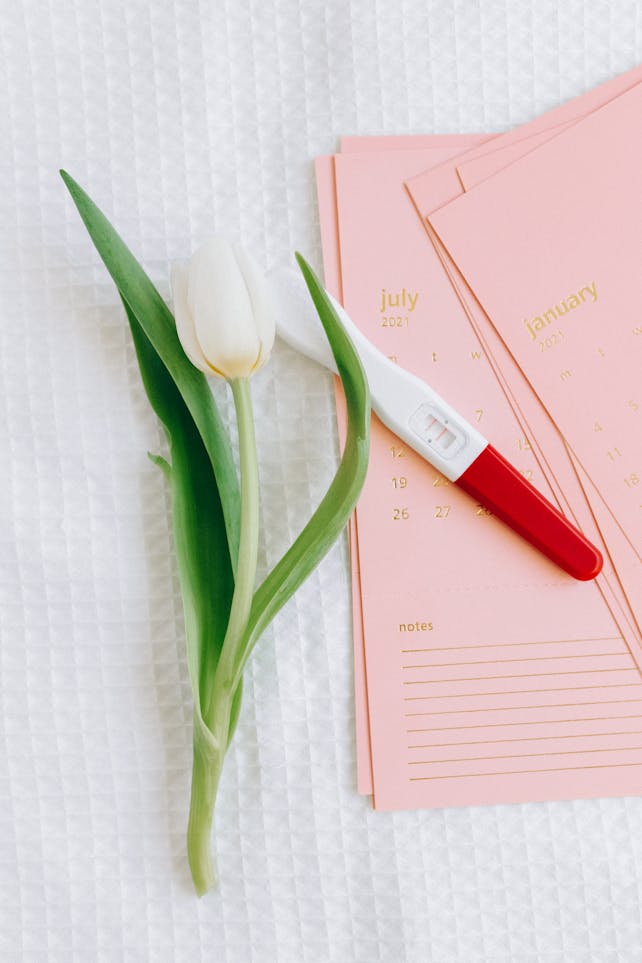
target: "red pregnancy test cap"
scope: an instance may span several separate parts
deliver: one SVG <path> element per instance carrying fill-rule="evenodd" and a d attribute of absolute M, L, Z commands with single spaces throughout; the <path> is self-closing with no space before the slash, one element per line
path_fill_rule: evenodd
<path fill-rule="evenodd" d="M 567 573 L 579 580 L 592 580 L 599 574 L 603 565 L 602 554 L 585 536 L 499 453 L 489 444 L 455 483 L 475 498 Z"/>

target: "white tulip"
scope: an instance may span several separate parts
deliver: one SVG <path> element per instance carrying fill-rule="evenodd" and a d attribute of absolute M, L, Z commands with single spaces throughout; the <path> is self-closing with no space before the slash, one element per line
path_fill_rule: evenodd
<path fill-rule="evenodd" d="M 177 330 L 183 349 L 193 364 L 207 374 L 215 374 L 230 381 L 247 377 L 263 366 L 269 357 L 275 337 L 275 313 L 265 276 L 254 260 L 241 248 L 220 237 L 212 237 L 199 247 L 186 265 L 176 265 L 172 268 L 171 281 Z"/>

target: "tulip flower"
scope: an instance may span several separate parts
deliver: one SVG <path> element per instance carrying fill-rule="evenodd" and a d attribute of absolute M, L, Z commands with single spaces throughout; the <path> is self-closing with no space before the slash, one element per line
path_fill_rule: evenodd
<path fill-rule="evenodd" d="M 232 380 L 249 376 L 265 364 L 271 351 L 275 335 L 275 315 L 266 280 L 259 267 L 245 251 L 220 237 L 213 237 L 198 248 L 187 265 L 174 265 L 171 276 L 177 332 L 185 352 L 194 365 L 206 373 Z"/>
<path fill-rule="evenodd" d="M 327 293 L 305 259 L 295 255 L 330 345 L 345 392 L 348 431 L 338 470 L 311 518 L 251 596 L 255 579 L 258 524 L 258 482 L 249 378 L 268 359 L 274 336 L 274 323 L 264 280 L 256 265 L 239 249 L 216 239 L 205 244 L 186 267 L 174 269 L 173 284 L 176 320 L 136 259 L 96 204 L 64 170 L 60 174 L 123 301 L 147 396 L 167 435 L 170 459 L 150 454 L 151 460 L 162 469 L 171 490 L 176 560 L 184 607 L 187 662 L 193 697 L 193 761 L 187 845 L 189 862 L 196 891 L 201 896 L 216 883 L 210 844 L 212 819 L 224 757 L 232 737 L 240 707 L 244 669 L 265 628 L 316 567 L 343 530 L 363 486 L 368 465 L 370 410 L 369 390 L 360 360 Z M 188 358 L 201 370 L 227 379 L 233 393 L 239 425 L 241 493 L 226 431 L 202 372 L 194 370 Z"/>
<path fill-rule="evenodd" d="M 265 364 L 271 351 L 275 335 L 275 317 L 266 280 L 259 267 L 245 251 L 222 238 L 213 237 L 196 250 L 188 265 L 174 266 L 171 276 L 177 332 L 184 351 L 193 364 L 204 372 L 228 379 L 232 391 L 238 426 L 240 466 L 240 529 L 238 563 L 228 624 L 213 682 L 203 708 L 203 719 L 214 740 L 206 771 L 194 767 L 188 831 L 188 856 L 193 877 L 200 892 L 210 888 L 213 878 L 209 845 L 214 800 L 224 754 L 227 747 L 236 681 L 239 642 L 248 622 L 255 586 L 259 532 L 259 483 L 254 423 L 248 377 Z"/>

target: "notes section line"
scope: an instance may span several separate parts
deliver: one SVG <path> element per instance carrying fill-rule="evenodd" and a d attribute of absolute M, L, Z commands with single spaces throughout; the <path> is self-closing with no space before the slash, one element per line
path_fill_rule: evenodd
<path fill-rule="evenodd" d="M 624 747 L 610 747 L 579 750 L 566 750 L 538 753 L 520 753 L 518 758 L 547 758 L 551 756 L 579 755 L 609 752 L 642 751 L 642 746 L 626 746 Z M 457 757 L 449 759 L 429 760 L 413 760 L 408 762 L 408 766 L 427 765 L 437 765 L 466 762 L 474 762 L 503 759 L 515 759 L 515 754 L 478 756 L 468 757 Z"/>
<path fill-rule="evenodd" d="M 608 658 L 613 658 L 615 653 L 597 653 L 586 656 L 576 655 L 564 655 L 532 657 L 515 659 L 488 659 L 463 662 L 436 663 L 408 665 L 402 665 L 402 669 L 406 670 L 413 669 L 420 669 L 424 668 L 429 669 L 446 667 L 451 668 L 458 668 L 464 666 L 480 666 L 488 664 L 497 664 L 501 665 L 519 662 L 529 662 L 552 661 L 587 658 L 587 659 Z"/>
<path fill-rule="evenodd" d="M 454 729 L 459 730 L 497 728 L 514 726 L 552 725 L 573 722 L 609 721 L 629 719 L 642 719 L 642 715 L 613 716 L 581 717 L 577 719 L 545 719 L 510 722 L 492 723 L 481 725 L 437 727 L 406 729 L 407 733 L 436 732 L 448 732 Z M 610 703 L 585 703 L 580 705 L 606 705 Z M 532 708 L 550 708 L 550 706 L 540 707 L 529 707 Z M 638 702 L 638 700 L 626 700 Z M 423 715 L 423 713 L 418 713 L 417 715 Z"/>
<path fill-rule="evenodd" d="M 482 649 L 486 647 L 498 648 L 505 647 L 535 645 L 557 645 L 569 643 L 586 643 L 616 641 L 624 642 L 623 636 L 616 636 L 614 637 L 603 637 L 579 639 L 545 640 L 541 640 L 521 642 L 509 642 L 489 643 L 487 647 L 483 643 L 459 645 L 450 645 L 437 647 L 404 649 L 399 650 L 403 653 L 413 653 L 439 651 L 457 651 L 471 649 Z"/>
<path fill-rule="evenodd" d="M 488 712 L 511 711 L 516 711 L 516 707 L 512 706 L 504 706 L 500 707 L 487 707 L 457 710 L 431 711 L 407 713 L 405 717 L 449 715 Z M 563 708 L 576 708 L 588 705 L 598 705 L 635 703 L 639 703 L 641 699 L 630 699 L 626 700 L 617 700 L 610 703 L 605 701 L 570 703 L 558 703 L 529 706 L 525 708 L 532 709 Z M 566 689 L 560 689 L 554 691 L 573 691 Z M 550 690 L 535 690 L 538 692 L 547 692 Z M 410 699 L 404 701 L 414 701 L 414 697 Z M 602 688 L 600 686 L 587 688 Z"/>
<path fill-rule="evenodd" d="M 596 669 L 592 670 L 586 669 L 561 672 L 528 673 L 524 674 L 488 676 L 482 678 L 476 677 L 443 679 L 411 680 L 404 681 L 402 684 L 406 686 L 415 685 L 429 685 L 449 683 L 491 681 L 514 679 L 525 679 L 547 677 L 553 676 L 558 677 L 576 675 L 603 674 L 617 672 L 633 672 L 640 676 L 639 670 L 635 667 L 627 668 Z"/>
<path fill-rule="evenodd" d="M 534 736 L 511 739 L 502 739 L 444 743 L 436 743 L 408 746 L 408 750 L 442 748 L 459 746 L 480 745 L 489 745 L 505 743 L 518 743 L 534 741 L 545 742 L 562 739 L 576 739 L 612 736 L 642 735 L 642 730 L 612 732 L 594 732 L 574 734 L 560 734 L 552 736 Z M 441 762 L 462 760 L 437 760 Z M 499 757 L 476 757 L 480 758 L 501 758 Z M 520 757 L 524 756 L 520 752 Z"/>
<path fill-rule="evenodd" d="M 584 766 L 574 766 L 542 769 L 540 770 L 517 770 L 492 772 L 461 774 L 452 774 L 431 776 L 411 777 L 410 782 L 463 778 L 491 777 L 496 776 L 529 775 L 537 775 L 558 772 L 562 772 L 616 768 L 621 768 L 640 767 L 642 773 L 642 762 L 634 762 L 630 763 L 608 763 L 596 765 Z"/>
<path fill-rule="evenodd" d="M 640 682 L 633 683 L 618 683 L 602 685 L 580 686 L 571 689 L 568 687 L 557 687 L 542 689 L 518 690 L 505 690 L 483 693 L 459 693 L 456 695 L 441 695 L 408 697 L 404 697 L 404 701 L 419 701 L 435 699 L 470 698 L 479 697 L 534 694 L 543 693 L 600 689 L 634 687 L 639 686 Z M 449 710 L 449 714 L 456 710 Z M 481 711 L 478 709 L 471 711 Z M 488 708 L 483 711 L 489 711 Z"/>

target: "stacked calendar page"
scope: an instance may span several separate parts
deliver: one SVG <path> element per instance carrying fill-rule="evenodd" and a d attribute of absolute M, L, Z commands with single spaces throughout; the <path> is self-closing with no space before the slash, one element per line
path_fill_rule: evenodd
<path fill-rule="evenodd" d="M 462 414 L 601 549 L 606 565 L 596 581 L 577 583 L 437 472 L 374 418 L 368 478 L 350 529 L 352 567 L 359 788 L 379 810 L 636 794 L 642 792 L 642 425 L 642 189 L 642 68 L 638 68 L 505 135 L 344 137 L 339 154 L 317 159 L 316 170 L 326 283 L 371 341 L 393 360 L 425 380 Z"/>

